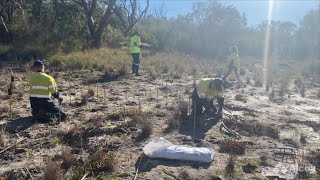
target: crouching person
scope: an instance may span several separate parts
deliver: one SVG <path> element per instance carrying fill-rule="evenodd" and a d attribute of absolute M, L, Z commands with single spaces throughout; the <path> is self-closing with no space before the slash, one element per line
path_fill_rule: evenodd
<path fill-rule="evenodd" d="M 217 78 L 204 78 L 197 84 L 193 92 L 192 97 L 192 113 L 196 113 L 197 116 L 202 114 L 204 113 L 212 117 L 213 116 L 218 116 L 218 118 L 222 118 L 223 114 L 222 115 L 224 105 L 223 88 L 223 82 L 221 79 Z M 219 106 L 218 111 L 214 104 L 214 99 L 217 99 L 218 103 Z"/>
<path fill-rule="evenodd" d="M 33 120 L 46 123 L 51 122 L 56 120 L 59 121 L 59 120 L 64 121 L 67 116 L 65 112 L 55 105 L 51 98 L 53 97 L 59 100 L 59 104 L 61 104 L 63 99 L 59 97 L 59 93 L 57 90 L 57 86 L 55 81 L 53 77 L 49 75 L 44 72 L 44 63 L 38 60 L 34 62 L 32 70 L 34 71 L 29 80 L 30 92 L 30 102 L 32 110 Z"/>

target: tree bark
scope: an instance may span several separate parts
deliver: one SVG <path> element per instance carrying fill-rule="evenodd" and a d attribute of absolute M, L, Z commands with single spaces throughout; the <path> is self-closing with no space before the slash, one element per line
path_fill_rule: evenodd
<path fill-rule="evenodd" d="M 113 12 L 114 7 L 115 3 L 116 0 L 110 0 L 106 11 L 105 12 L 99 23 L 99 25 L 97 29 L 94 34 L 93 38 L 92 47 L 95 48 L 100 48 L 102 43 L 102 36 L 104 31 L 108 24 L 108 22 Z"/>

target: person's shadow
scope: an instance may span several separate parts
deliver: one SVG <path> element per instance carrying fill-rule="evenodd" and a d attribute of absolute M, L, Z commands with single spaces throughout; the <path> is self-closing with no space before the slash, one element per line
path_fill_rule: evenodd
<path fill-rule="evenodd" d="M 27 117 L 22 117 L 9 121 L 4 125 L 5 127 L 5 131 L 9 132 L 10 133 L 15 133 L 23 131 L 27 129 L 32 126 L 35 122 L 33 121 L 33 117 L 31 116 Z"/>
<path fill-rule="evenodd" d="M 179 129 L 179 133 L 183 135 L 190 136 L 194 138 L 195 139 L 199 139 L 203 140 L 205 138 L 205 134 L 214 126 L 219 122 L 220 118 L 218 117 L 211 118 L 210 120 L 205 119 L 202 117 L 196 117 L 195 119 L 191 116 L 187 116 L 189 117 L 181 121 L 181 125 Z"/>

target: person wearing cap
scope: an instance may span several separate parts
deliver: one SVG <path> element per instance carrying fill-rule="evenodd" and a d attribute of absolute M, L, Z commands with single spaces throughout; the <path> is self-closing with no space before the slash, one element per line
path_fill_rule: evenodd
<path fill-rule="evenodd" d="M 230 61 L 229 63 L 227 72 L 223 78 L 223 81 L 226 81 L 227 78 L 231 73 L 233 71 L 237 78 L 238 84 L 240 85 L 242 84 L 239 76 L 240 61 L 239 59 L 238 48 L 234 45 L 230 48 L 230 52 L 231 52 L 229 56 Z"/>
<path fill-rule="evenodd" d="M 33 72 L 29 80 L 30 92 L 30 102 L 32 110 L 32 114 L 35 120 L 42 122 L 49 122 L 55 120 L 59 120 L 64 121 L 67 117 L 66 113 L 59 108 L 54 103 L 51 99 L 51 96 L 59 100 L 60 105 L 63 99 L 59 95 L 57 88 L 56 82 L 53 77 L 45 73 L 44 70 L 45 67 L 43 62 L 37 59 L 34 63 L 32 68 Z"/>
<path fill-rule="evenodd" d="M 130 45 L 129 49 L 133 59 L 132 68 L 132 74 L 136 74 L 134 75 L 139 76 L 139 70 L 141 54 L 141 48 L 140 50 L 141 42 L 140 37 L 138 37 L 142 34 L 139 32 L 135 32 L 130 38 Z"/>
<path fill-rule="evenodd" d="M 214 115 L 218 115 L 218 117 L 222 117 L 223 110 L 224 104 L 224 99 L 223 92 L 224 90 L 223 85 L 223 81 L 219 78 L 204 78 L 198 83 L 197 83 L 195 88 L 192 94 L 192 113 L 196 113 L 197 116 L 203 113 L 203 108 L 205 108 L 204 113 L 211 116 Z M 215 106 L 213 100 L 217 99 L 219 107 L 218 112 Z"/>

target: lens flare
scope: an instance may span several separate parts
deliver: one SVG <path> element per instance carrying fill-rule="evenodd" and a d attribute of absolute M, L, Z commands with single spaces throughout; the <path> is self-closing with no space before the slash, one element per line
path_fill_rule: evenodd
<path fill-rule="evenodd" d="M 271 26 L 271 22 L 273 11 L 274 4 L 274 0 L 269 0 L 268 5 L 268 15 L 266 31 L 265 35 L 264 48 L 263 63 L 264 61 L 264 84 L 267 85 L 268 74 L 268 67 L 269 49 L 270 42 Z"/>

